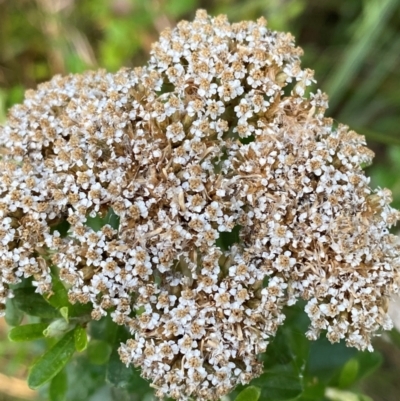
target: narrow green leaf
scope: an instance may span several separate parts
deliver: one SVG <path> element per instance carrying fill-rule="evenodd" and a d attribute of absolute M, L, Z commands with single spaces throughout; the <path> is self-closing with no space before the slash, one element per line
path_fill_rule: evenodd
<path fill-rule="evenodd" d="M 356 381 L 359 370 L 359 363 L 357 359 L 356 358 L 352 358 L 344 365 L 340 373 L 339 380 L 339 387 L 342 388 L 346 388 L 350 386 Z"/>
<path fill-rule="evenodd" d="M 368 142 L 368 140 L 369 140 L 389 145 L 398 146 L 400 145 L 400 139 L 399 137 L 395 135 L 391 135 L 384 132 L 376 132 L 370 129 L 368 129 L 364 127 L 353 127 L 355 126 L 351 127 L 358 133 L 365 136 Z"/>
<path fill-rule="evenodd" d="M 332 401 L 372 401 L 372 399 L 367 396 L 360 394 L 348 391 L 345 391 L 333 388 L 327 388 L 325 392 L 325 397 Z"/>
<path fill-rule="evenodd" d="M 88 341 L 87 337 L 87 333 L 85 329 L 81 326 L 77 326 L 74 332 L 74 335 L 75 347 L 78 352 L 81 352 L 87 348 Z"/>
<path fill-rule="evenodd" d="M 66 399 L 67 387 L 68 382 L 67 379 L 67 374 L 65 369 L 63 369 L 51 380 L 49 388 L 49 397 L 50 401 L 63 401 Z"/>
<path fill-rule="evenodd" d="M 11 326 L 18 326 L 21 322 L 23 318 L 24 314 L 17 306 L 13 298 L 9 299 L 8 298 L 6 302 L 5 319 L 6 323 Z"/>
<path fill-rule="evenodd" d="M 241 391 L 235 399 L 235 401 L 258 401 L 259 399 L 261 394 L 261 390 L 257 387 L 253 386 L 250 386 Z"/>
<path fill-rule="evenodd" d="M 90 362 L 96 365 L 102 365 L 108 362 L 112 349 L 110 345 L 107 342 L 99 340 L 93 340 L 89 342 L 87 349 L 87 354 Z"/>
<path fill-rule="evenodd" d="M 17 342 L 28 341 L 32 341 L 44 337 L 44 330 L 47 328 L 48 324 L 44 323 L 39 323 L 35 324 L 29 324 L 15 327 L 9 331 L 8 338 L 12 341 Z"/>
<path fill-rule="evenodd" d="M 329 105 L 333 110 L 339 104 L 347 90 L 350 82 L 356 75 L 367 55 L 374 46 L 386 24 L 387 19 L 391 17 L 393 11 L 397 5 L 397 0 L 371 0 L 365 3 L 364 12 L 357 22 L 357 26 L 353 37 L 345 52 L 342 60 L 337 65 L 335 70 L 333 71 L 325 85 L 326 90 L 330 97 Z"/>
<path fill-rule="evenodd" d="M 18 288 L 13 291 L 15 303 L 18 308 L 22 311 L 29 315 L 36 316 L 48 319 L 58 318 L 60 315 L 58 311 L 47 302 L 45 300 L 40 294 L 36 293 L 34 287 L 27 287 L 25 288 Z"/>
<path fill-rule="evenodd" d="M 67 333 L 51 348 L 34 363 L 30 370 L 28 380 L 28 384 L 32 389 L 36 389 L 52 379 L 63 369 L 70 359 L 75 351 L 74 336 L 74 330 Z"/>
<path fill-rule="evenodd" d="M 398 61 L 394 55 L 399 53 L 400 47 L 400 38 L 397 31 L 389 29 L 385 32 L 387 33 L 384 43 L 381 42 L 379 47 L 375 47 L 375 52 L 379 53 L 375 55 L 375 59 L 379 59 L 379 63 L 375 63 L 374 65 L 370 65 L 370 69 L 366 72 L 366 76 L 348 101 L 344 104 L 344 108 L 340 112 L 338 120 L 343 121 L 350 121 L 356 113 L 357 123 L 359 125 L 366 125 L 366 121 L 369 117 L 369 115 L 365 116 L 360 113 L 360 108 L 364 108 L 365 102 L 373 98 L 379 89 L 379 87 L 391 73 L 395 67 Z"/>

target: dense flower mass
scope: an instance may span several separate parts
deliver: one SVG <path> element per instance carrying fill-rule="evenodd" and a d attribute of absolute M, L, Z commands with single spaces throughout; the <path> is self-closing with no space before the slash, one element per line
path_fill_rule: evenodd
<path fill-rule="evenodd" d="M 32 275 L 39 294 L 51 291 L 50 266 L 55 265 L 69 289 L 70 302 L 93 303 L 92 319 L 99 319 L 109 312 L 116 323 L 129 327 L 133 337 L 119 348 L 122 362 L 141 367 L 142 375 L 151 380 L 159 397 L 170 396 L 177 399 L 217 400 L 239 383 L 245 384 L 263 371 L 258 357 L 285 319 L 282 308 L 304 298 L 310 322 L 307 338 L 316 339 L 322 330 L 332 343 L 344 339 L 348 345 L 363 349 L 369 348 L 372 333 L 392 327 L 386 308 L 388 296 L 397 291 L 400 251 L 399 240 L 387 231 L 399 218 L 399 212 L 390 207 L 391 193 L 384 189 L 372 190 L 361 167 L 373 159 L 363 137 L 325 117 L 327 95 L 306 89 L 314 82 L 312 70 L 300 68 L 301 48 L 295 47 L 292 35 L 268 30 L 265 20 L 230 24 L 224 15 L 212 18 L 200 10 L 192 23 L 181 21 L 175 29 L 163 32 L 146 67 L 111 74 L 101 71 L 55 78 L 27 93 L 24 103 L 11 108 L 7 124 L 0 129 L 1 160 L 0 177 L 0 304 L 13 295 L 8 286 Z M 87 222 L 93 217 L 115 214 L 120 224 L 105 224 L 97 231 Z"/>

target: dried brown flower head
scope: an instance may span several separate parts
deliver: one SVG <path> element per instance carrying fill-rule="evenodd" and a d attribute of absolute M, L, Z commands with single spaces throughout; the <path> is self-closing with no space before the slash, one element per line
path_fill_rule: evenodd
<path fill-rule="evenodd" d="M 61 279 L 70 286 L 69 295 L 71 302 L 93 303 L 92 319 L 102 318 L 110 308 L 114 322 L 129 327 L 133 338 L 119 348 L 122 362 L 141 367 L 143 377 L 151 379 L 158 395 L 180 399 L 217 400 L 239 383 L 247 383 L 263 370 L 257 355 L 263 352 L 285 318 L 281 309 L 301 298 L 307 300 L 306 311 L 311 321 L 307 336 L 315 340 L 323 329 L 332 343 L 342 339 L 360 349 L 370 348 L 371 335 L 380 328 L 392 327 L 386 309 L 387 298 L 398 289 L 399 241 L 386 230 L 399 219 L 399 213 L 390 207 L 391 197 L 389 190 L 372 190 L 361 166 L 374 156 L 365 146 L 364 138 L 324 117 L 328 97 L 319 91 L 307 95 L 307 88 L 314 80 L 312 71 L 300 67 L 301 48 L 295 47 L 292 35 L 268 30 L 265 20 L 230 24 L 224 15 L 212 18 L 200 10 L 192 23 L 181 21 L 175 30 L 166 30 L 153 48 L 148 66 L 111 74 L 101 71 L 55 78 L 27 93 L 24 103 L 11 109 L 7 124 L 0 129 L 1 161 L 0 304 L 12 295 L 8 286 L 33 275 L 39 294 L 51 291 L 50 264 L 58 266 Z M 97 232 L 87 224 L 87 218 L 106 214 L 110 209 L 120 218 L 118 227 L 106 224 Z M 225 232 L 238 232 L 238 240 L 229 247 L 223 246 Z M 66 235 L 59 234 L 58 223 L 66 220 L 70 226 Z"/>

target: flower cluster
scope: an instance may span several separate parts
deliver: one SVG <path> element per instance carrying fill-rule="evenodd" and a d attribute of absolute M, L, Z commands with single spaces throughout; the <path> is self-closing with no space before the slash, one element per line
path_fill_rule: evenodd
<path fill-rule="evenodd" d="M 295 47 L 292 35 L 268 30 L 265 20 L 230 24 L 224 15 L 213 18 L 199 10 L 193 23 L 182 21 L 174 30 L 166 30 L 153 48 L 148 66 L 112 74 L 101 71 L 55 78 L 26 93 L 24 104 L 12 107 L 7 124 L 0 129 L 0 305 L 13 295 L 8 286 L 32 275 L 39 294 L 51 292 L 50 267 L 54 265 L 68 287 L 70 302 L 93 303 L 92 319 L 99 319 L 109 312 L 116 323 L 127 326 L 133 337 L 119 348 L 122 362 L 141 367 L 142 375 L 151 380 L 158 396 L 180 399 L 217 400 L 239 383 L 245 384 L 262 372 L 262 364 L 258 358 L 285 319 L 282 308 L 302 298 L 307 301 L 305 310 L 311 320 L 307 337 L 315 340 L 323 330 L 332 343 L 344 339 L 348 345 L 363 349 L 370 348 L 371 335 L 379 329 L 392 327 L 386 308 L 388 296 L 397 291 L 400 243 L 388 230 L 400 217 L 399 212 L 390 207 L 391 193 L 384 189 L 372 190 L 362 168 L 373 156 L 362 137 L 324 116 L 328 100 L 324 93 L 306 90 L 314 82 L 312 70 L 300 68 L 301 48 Z M 119 217 L 119 226 L 106 223 L 97 231 L 88 224 L 88 218 L 105 215 L 110 211 Z M 224 238 L 231 232 L 239 233 L 236 241 L 225 247 Z M 67 222 L 67 233 L 60 229 L 60 222 Z"/>

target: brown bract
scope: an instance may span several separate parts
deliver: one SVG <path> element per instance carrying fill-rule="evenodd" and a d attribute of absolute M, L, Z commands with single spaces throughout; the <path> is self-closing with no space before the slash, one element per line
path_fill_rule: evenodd
<path fill-rule="evenodd" d="M 119 348 L 122 362 L 141 367 L 142 375 L 151 380 L 159 397 L 170 396 L 177 399 L 217 400 L 240 383 L 245 384 L 263 371 L 258 357 L 285 319 L 282 308 L 304 298 L 311 325 L 306 336 L 315 340 L 323 330 L 332 343 L 343 339 L 351 346 L 371 350 L 370 337 L 379 329 L 392 327 L 386 309 L 388 296 L 397 291 L 399 260 L 399 241 L 387 231 L 399 218 L 399 213 L 390 207 L 391 197 L 389 190 L 372 190 L 361 166 L 372 161 L 372 152 L 366 148 L 364 138 L 324 116 L 328 97 L 318 90 L 309 94 L 307 88 L 314 82 L 312 70 L 301 69 L 299 58 L 302 53 L 289 34 L 268 30 L 265 20 L 230 24 L 224 15 L 212 18 L 200 10 L 193 23 L 181 21 L 175 29 L 163 32 L 146 67 L 111 74 L 101 71 L 55 78 L 27 93 L 23 104 L 12 107 L 6 125 L 0 129 L 1 154 L 0 198 L 0 303 L 4 306 L 7 297 L 13 296 L 8 286 L 32 275 L 39 294 L 51 291 L 50 265 L 57 265 L 61 279 L 67 284 L 71 302 L 93 303 L 92 319 L 99 319 L 109 312 L 116 323 L 127 326 L 133 337 Z M 119 227 L 106 224 L 97 232 L 87 224 L 88 217 L 105 216 L 111 209 L 119 218 Z M 236 229 L 240 240 L 226 248 L 220 237 Z M 65 236 L 58 231 L 61 221 L 67 221 L 70 226 Z"/>

